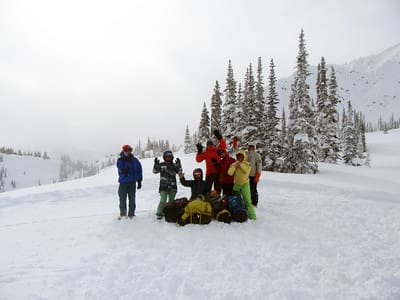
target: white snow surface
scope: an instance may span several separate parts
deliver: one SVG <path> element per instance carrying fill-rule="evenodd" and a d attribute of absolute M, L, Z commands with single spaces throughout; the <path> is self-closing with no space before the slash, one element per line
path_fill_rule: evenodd
<path fill-rule="evenodd" d="M 173 224 L 155 220 L 154 215 L 159 199 L 158 190 L 159 176 L 152 174 L 153 159 L 142 159 L 144 174 L 143 188 L 137 192 L 137 216 L 132 220 L 118 220 L 117 172 L 115 167 L 106 169 L 96 176 L 65 182 L 17 190 L 0 194 L 0 299 L 244 299 L 400 299 L 400 130 L 392 130 L 387 134 L 377 133 L 367 134 L 367 140 L 370 150 L 371 166 L 357 167 L 321 164 L 317 175 L 300 175 L 263 172 L 259 186 L 260 199 L 256 221 L 227 224 L 214 221 L 207 225 L 190 225 L 179 227 Z M 199 166 L 192 155 L 179 154 L 188 177 L 194 168 Z M 180 185 L 178 196 L 189 196 L 189 190 Z"/>

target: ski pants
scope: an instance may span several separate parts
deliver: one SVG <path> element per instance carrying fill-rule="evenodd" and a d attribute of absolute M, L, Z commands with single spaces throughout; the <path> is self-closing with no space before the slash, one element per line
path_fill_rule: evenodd
<path fill-rule="evenodd" d="M 163 216 L 163 210 L 168 198 L 168 202 L 174 201 L 175 200 L 175 196 L 177 192 L 173 191 L 160 191 L 160 199 L 159 204 L 157 210 L 157 216 Z"/>
<path fill-rule="evenodd" d="M 120 183 L 118 189 L 119 201 L 120 215 L 122 216 L 126 216 L 127 214 L 127 205 L 126 201 L 128 195 L 129 201 L 129 209 L 128 216 L 134 216 L 135 214 L 136 205 L 135 201 L 136 187 L 136 182 L 132 182 L 134 183 Z"/>
<path fill-rule="evenodd" d="M 255 181 L 255 177 L 254 176 L 250 176 L 249 178 L 250 182 L 250 186 L 251 196 L 252 204 L 255 206 L 259 205 L 258 204 L 258 194 L 257 187 L 258 183 Z"/>
<path fill-rule="evenodd" d="M 211 174 L 206 174 L 206 178 L 205 178 L 207 189 L 208 192 L 212 190 L 213 185 L 214 185 L 214 189 L 219 195 L 221 192 L 221 187 L 219 179 L 219 175 L 218 173 L 215 173 Z"/>
<path fill-rule="evenodd" d="M 248 181 L 247 183 L 246 183 L 242 185 L 234 184 L 233 189 L 233 191 L 238 192 L 241 194 L 244 200 L 249 214 L 249 218 L 253 220 L 256 220 L 256 214 L 253 206 L 251 200 L 250 185 Z"/>
<path fill-rule="evenodd" d="M 222 184 L 222 191 L 223 195 L 227 195 L 232 193 L 233 189 L 233 183 L 231 184 Z"/>

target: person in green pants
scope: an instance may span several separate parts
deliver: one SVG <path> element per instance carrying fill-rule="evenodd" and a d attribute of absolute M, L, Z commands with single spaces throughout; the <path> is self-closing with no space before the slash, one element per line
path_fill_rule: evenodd
<path fill-rule="evenodd" d="M 250 188 L 249 177 L 251 167 L 250 163 L 246 160 L 246 152 L 243 150 L 238 150 L 236 154 L 236 161 L 231 164 L 228 170 L 228 175 L 234 176 L 234 182 L 233 191 L 238 192 L 241 194 L 246 204 L 247 209 L 249 213 L 249 218 L 252 220 L 256 220 L 256 214 L 253 205 L 252 205 Z"/>
<path fill-rule="evenodd" d="M 168 198 L 168 202 L 175 200 L 175 196 L 177 192 L 177 187 L 176 174 L 182 171 L 181 163 L 178 157 L 173 163 L 174 158 L 172 151 L 168 150 L 163 153 L 163 159 L 164 161 L 160 163 L 159 159 L 156 157 L 154 160 L 153 173 L 155 174 L 160 173 L 160 183 L 159 187 L 160 199 L 156 214 L 157 219 L 162 219 L 164 206 Z"/>

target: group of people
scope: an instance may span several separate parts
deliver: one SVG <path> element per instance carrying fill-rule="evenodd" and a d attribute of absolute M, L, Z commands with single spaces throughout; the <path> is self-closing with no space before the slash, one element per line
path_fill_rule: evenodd
<path fill-rule="evenodd" d="M 218 141 L 218 145 L 216 145 L 210 140 L 208 141 L 205 150 L 200 142 L 196 145 L 197 149 L 196 160 L 199 163 L 205 161 L 206 166 L 205 179 L 203 179 L 203 171 L 200 167 L 193 170 L 193 179 L 189 180 L 185 178 L 179 158 L 174 159 L 173 153 L 169 150 L 164 152 L 162 163 L 157 157 L 154 159 L 153 174 L 160 174 L 160 181 L 159 188 L 160 200 L 157 208 L 156 215 L 157 219 L 162 219 L 164 207 L 167 201 L 174 201 L 177 191 L 177 184 L 176 175 L 178 175 L 182 185 L 191 189 L 191 194 L 190 199 L 194 199 L 201 195 L 205 195 L 213 190 L 218 194 L 222 194 L 226 195 L 236 192 L 241 194 L 246 204 L 250 219 L 255 220 L 256 218 L 255 208 L 258 204 L 258 194 L 257 187 L 261 174 L 262 167 L 260 154 L 255 151 L 255 143 L 247 143 L 247 151 L 238 148 L 238 138 L 234 137 L 232 143 L 236 153 L 236 159 L 228 154 L 226 142 L 219 131 L 214 129 L 214 134 Z M 132 218 L 135 214 L 135 197 L 136 189 L 141 189 L 141 183 L 143 178 L 141 165 L 139 161 L 132 153 L 132 148 L 128 145 L 124 145 L 117 161 L 117 165 L 119 176 L 119 186 L 118 193 L 119 197 L 120 217 L 118 218 L 127 217 Z M 129 200 L 129 205 L 127 210 L 126 200 L 128 196 Z"/>

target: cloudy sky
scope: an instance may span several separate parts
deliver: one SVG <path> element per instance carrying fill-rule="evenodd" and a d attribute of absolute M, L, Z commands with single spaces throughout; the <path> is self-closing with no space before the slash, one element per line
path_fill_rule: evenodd
<path fill-rule="evenodd" d="M 182 144 L 187 124 L 191 132 L 197 129 L 203 102 L 209 104 L 215 80 L 219 80 L 223 88 L 225 83 L 227 63 L 231 58 L 236 79 L 242 81 L 247 66 L 261 56 L 265 67 L 274 58 L 278 77 L 287 77 L 293 72 L 300 29 L 304 28 L 310 64 L 316 64 L 322 55 L 328 63 L 341 64 L 356 58 L 377 53 L 400 42 L 400 0 L 299 1 L 205 0 L 200 1 L 180 0 L 139 1 L 31 0 L 0 0 L 0 146 L 20 147 L 27 150 L 76 152 L 81 151 L 94 156 L 119 151 L 121 144 L 145 142 L 148 138 L 167 139 L 176 144 Z"/>

